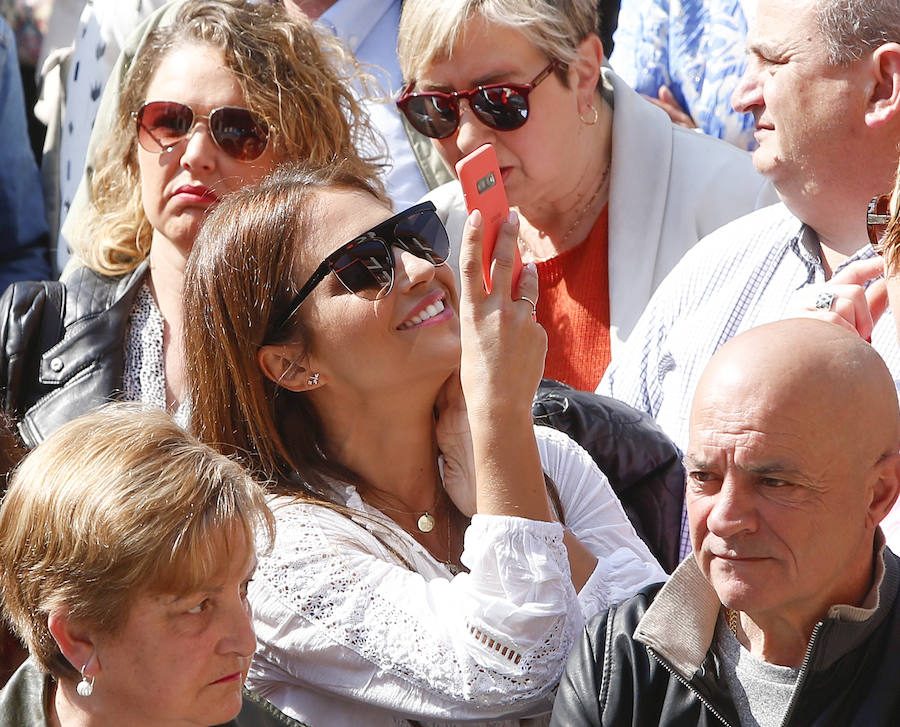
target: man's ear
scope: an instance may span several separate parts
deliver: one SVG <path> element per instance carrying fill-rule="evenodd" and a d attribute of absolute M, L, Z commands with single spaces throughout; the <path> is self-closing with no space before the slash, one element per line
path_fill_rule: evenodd
<path fill-rule="evenodd" d="M 79 626 L 70 619 L 68 613 L 59 609 L 55 609 L 48 614 L 48 629 L 63 655 L 79 673 L 85 667 L 85 674 L 91 676 L 98 676 L 100 666 L 93 640 L 87 630 Z"/>
<path fill-rule="evenodd" d="M 297 392 L 304 391 L 320 386 L 320 375 L 316 372 L 311 372 L 306 357 L 298 354 L 296 344 L 273 344 L 261 346 L 257 353 L 257 360 L 260 367 L 265 376 L 278 385 L 288 390 Z"/>
<path fill-rule="evenodd" d="M 869 96 L 866 114 L 866 122 L 871 128 L 900 119 L 900 44 L 893 42 L 881 45 L 874 51 L 871 62 L 874 75 L 872 89 Z"/>
<path fill-rule="evenodd" d="M 868 516 L 874 529 L 887 515 L 894 506 L 900 493 L 900 454 L 893 454 L 882 457 L 874 466 L 876 478 L 871 491 L 871 498 L 868 509 Z"/>
<path fill-rule="evenodd" d="M 572 81 L 575 85 L 579 106 L 579 113 L 586 113 L 588 105 L 595 103 L 595 94 L 599 83 L 604 57 L 603 43 L 596 34 L 591 33 L 582 40 L 577 49 L 577 55 L 572 65 Z"/>

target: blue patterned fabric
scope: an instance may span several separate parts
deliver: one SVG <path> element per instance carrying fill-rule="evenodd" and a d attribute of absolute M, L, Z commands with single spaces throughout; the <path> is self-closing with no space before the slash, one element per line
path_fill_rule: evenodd
<path fill-rule="evenodd" d="M 0 139 L 0 294 L 10 283 L 20 280 L 45 280 L 52 277 L 47 252 L 47 227 L 39 172 L 33 156 L 27 131 L 24 94 L 13 33 L 7 23 L 0 17 L 0 127 L 4 135 Z"/>
<path fill-rule="evenodd" d="M 754 121 L 751 114 L 739 114 L 732 109 L 730 99 L 746 64 L 745 50 L 748 21 L 742 0 L 622 0 L 614 49 L 610 62 L 616 73 L 639 92 L 655 98 L 661 86 L 667 85 L 683 109 L 689 113 L 699 128 L 710 135 L 724 139 L 744 149 L 752 150 L 756 145 L 753 135 Z"/>

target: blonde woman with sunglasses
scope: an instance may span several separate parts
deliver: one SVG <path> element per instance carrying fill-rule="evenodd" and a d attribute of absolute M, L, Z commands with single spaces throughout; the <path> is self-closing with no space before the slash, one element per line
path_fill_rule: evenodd
<path fill-rule="evenodd" d="M 430 202 L 395 213 L 366 179 L 339 165 L 332 170 L 287 169 L 223 201 L 207 220 L 189 261 L 185 284 L 186 362 L 191 381 L 192 425 L 202 439 L 219 445 L 273 485 L 277 536 L 272 554 L 262 559 L 251 592 L 259 645 L 247 685 L 297 720 L 330 726 L 459 723 L 518 725 L 545 714 L 573 638 L 586 617 L 647 583 L 664 579 L 664 573 L 636 535 L 607 481 L 586 452 L 560 432 L 532 425 L 531 403 L 542 369 L 547 336 L 532 315 L 538 279 L 530 266 L 515 286 L 510 271 L 517 223 L 506 222 L 496 255 L 491 295 L 481 285 L 480 218 L 471 217 L 462 249 L 462 295 L 449 268 L 450 241 Z"/>
<path fill-rule="evenodd" d="M 519 244 L 523 260 L 536 263 L 541 293 L 536 315 L 549 336 L 545 376 L 593 392 L 617 347 L 626 339 L 658 284 L 685 252 L 705 234 L 754 209 L 777 201 L 771 187 L 754 171 L 748 153 L 674 125 L 666 113 L 638 96 L 605 63 L 605 50 L 598 36 L 597 0 L 405 0 L 401 16 L 398 49 L 405 88 L 397 103 L 414 131 L 427 137 L 450 168 L 485 143 L 494 145 L 510 204 L 517 209 L 521 220 Z M 467 212 L 459 183 L 454 181 L 430 193 L 453 240 L 459 240 Z"/>
<path fill-rule="evenodd" d="M 123 78 L 114 127 L 96 143 L 88 209 L 75 231 L 74 248 L 80 263 L 64 275 L 63 284 L 26 284 L 12 288 L 0 304 L 0 381 L 6 410 L 19 420 L 19 428 L 28 445 L 35 445 L 64 422 L 111 398 L 136 399 L 171 412 L 185 422 L 185 377 L 180 348 L 182 326 L 181 291 L 185 263 L 202 220 L 229 193 L 262 178 L 283 160 L 300 159 L 321 165 L 336 157 L 349 159 L 361 175 L 376 174 L 376 164 L 360 158 L 354 149 L 370 138 L 364 117 L 338 68 L 355 68 L 337 39 L 301 18 L 290 17 L 282 5 L 244 0 L 188 0 L 166 8 L 148 21 L 159 26 L 147 34 Z"/>

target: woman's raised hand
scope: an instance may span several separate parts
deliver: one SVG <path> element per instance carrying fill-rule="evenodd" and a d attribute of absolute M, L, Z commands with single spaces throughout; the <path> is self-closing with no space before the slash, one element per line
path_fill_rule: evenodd
<path fill-rule="evenodd" d="M 513 263 L 518 231 L 518 217 L 513 212 L 499 230 L 491 273 L 492 292 L 486 293 L 482 280 L 482 250 L 484 226 L 479 211 L 472 211 L 465 226 L 460 254 L 461 283 L 460 312 L 462 354 L 460 376 L 471 430 L 475 472 L 477 513 L 518 516 L 538 520 L 551 520 L 540 460 L 534 436 L 531 414 L 532 399 L 542 374 L 547 343 L 546 333 L 533 316 L 538 293 L 538 279 L 534 265 L 525 266 L 513 291 Z"/>
<path fill-rule="evenodd" d="M 883 277 L 884 265 L 882 258 L 877 256 L 852 262 L 837 272 L 825 286 L 806 289 L 797 297 L 806 298 L 784 317 L 807 317 L 816 318 L 839 325 L 869 341 L 875 325 L 888 307 L 888 281 Z"/>
<path fill-rule="evenodd" d="M 530 417 L 531 402 L 543 371 L 547 342 L 546 332 L 534 319 L 534 309 L 538 296 L 538 277 L 533 265 L 525 265 L 513 290 L 514 256 L 518 232 L 518 217 L 514 211 L 500 229 L 494 251 L 494 259 L 491 271 L 492 292 L 486 293 L 482 280 L 482 249 L 484 228 L 480 212 L 476 210 L 470 214 L 465 226 L 460 254 L 461 282 L 460 312 L 462 353 L 461 379 L 470 413 L 500 407 L 512 411 L 526 410 Z"/>

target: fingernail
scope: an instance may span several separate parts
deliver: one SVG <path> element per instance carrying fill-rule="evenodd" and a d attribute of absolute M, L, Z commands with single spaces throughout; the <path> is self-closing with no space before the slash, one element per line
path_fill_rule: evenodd
<path fill-rule="evenodd" d="M 519 219 L 516 210 L 510 210 L 506 222 L 510 224 L 517 224 Z"/>
<path fill-rule="evenodd" d="M 468 215 L 468 220 L 469 224 L 473 227 L 477 227 L 481 226 L 482 222 L 482 217 L 481 213 L 479 209 L 475 209 Z"/>
<path fill-rule="evenodd" d="M 537 272 L 536 264 L 534 262 L 530 262 L 525 265 L 525 267 L 527 270 L 536 274 Z"/>

